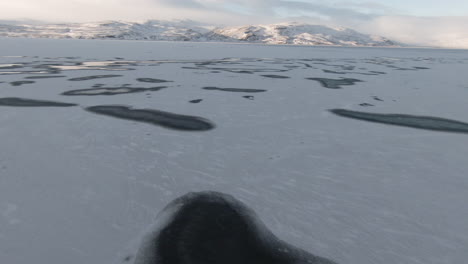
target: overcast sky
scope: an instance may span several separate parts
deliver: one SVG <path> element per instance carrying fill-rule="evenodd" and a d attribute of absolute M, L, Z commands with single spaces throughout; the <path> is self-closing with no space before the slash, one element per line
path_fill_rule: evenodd
<path fill-rule="evenodd" d="M 188 19 L 221 25 L 239 25 L 257 23 L 271 23 L 287 21 L 298 21 L 314 23 L 346 26 L 367 33 L 382 35 L 396 40 L 413 44 L 434 45 L 453 47 L 468 47 L 468 0 L 362 0 L 230 0 L 112 0 L 0 0 L 0 20 L 34 20 L 54 22 L 81 22 L 105 20 L 120 20 L 141 21 L 149 19 Z"/>

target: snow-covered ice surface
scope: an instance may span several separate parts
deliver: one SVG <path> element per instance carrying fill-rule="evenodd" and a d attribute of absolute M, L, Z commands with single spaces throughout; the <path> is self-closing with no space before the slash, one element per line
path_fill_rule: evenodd
<path fill-rule="evenodd" d="M 468 257 L 468 134 L 462 131 L 467 122 L 468 84 L 467 76 L 468 51 L 459 50 L 352 48 L 153 42 L 64 40 L 0 39 L 0 263 L 68 263 L 123 263 L 125 257 L 134 254 L 139 238 L 153 222 L 156 215 L 171 200 L 190 191 L 213 190 L 230 194 L 250 206 L 277 236 L 312 253 L 345 264 L 419 264 L 464 263 Z M 85 108 L 105 105 L 126 105 L 115 110 L 130 109 L 130 118 L 138 118 L 140 108 L 157 110 L 156 121 L 139 122 L 95 113 Z M 400 114 L 400 126 L 355 119 L 360 117 L 381 119 L 382 115 L 371 116 L 367 113 Z M 215 128 L 200 130 L 179 130 L 186 116 L 212 124 Z M 457 133 L 432 130 L 434 125 L 446 130 L 454 126 L 463 129 Z M 160 127 L 161 119 L 175 117 L 178 122 Z M 330 109 L 353 110 L 336 115 Z M 423 129 L 407 126 L 414 121 Z M 171 115 L 160 117 L 160 110 Z M 113 115 L 127 115 L 125 111 Z"/>

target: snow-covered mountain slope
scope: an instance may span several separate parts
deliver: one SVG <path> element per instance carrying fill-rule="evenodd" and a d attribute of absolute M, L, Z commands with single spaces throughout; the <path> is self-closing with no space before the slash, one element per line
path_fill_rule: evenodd
<path fill-rule="evenodd" d="M 204 26 L 192 21 L 177 21 L 171 22 L 165 21 L 151 20 L 144 23 L 112 21 L 92 23 L 53 24 L 43 25 L 34 24 L 0 25 L 0 36 L 5 37 L 55 38 L 102 39 L 149 40 L 180 41 L 200 41 L 243 42 L 275 44 L 322 45 L 357 46 L 398 46 L 399 44 L 383 37 L 363 34 L 348 28 L 296 23 L 286 23 L 266 25 L 254 25 L 234 27 L 216 28 L 208 26 Z"/>
<path fill-rule="evenodd" d="M 340 27 L 332 27 L 320 25 L 312 25 L 296 23 L 283 23 L 281 24 L 264 25 L 235 27 L 231 27 L 212 30 L 208 35 L 213 39 L 217 38 L 221 39 L 225 38 L 251 42 L 259 42 L 271 44 L 288 44 L 311 45 L 331 45 L 354 46 L 395 46 L 399 44 L 383 37 L 377 36 L 373 36 L 360 33 L 351 29 Z"/>
<path fill-rule="evenodd" d="M 113 21 L 105 21 L 107 22 L 85 23 L 33 25 L 0 25 L 0 36 L 7 37 L 51 38 L 65 38 L 88 39 L 116 39 L 139 40 L 155 40 L 178 41 L 196 41 L 201 38 L 208 30 L 197 26 L 193 26 L 194 23 L 190 23 L 186 21 L 169 22 L 165 21 L 148 21 L 144 23 Z"/>

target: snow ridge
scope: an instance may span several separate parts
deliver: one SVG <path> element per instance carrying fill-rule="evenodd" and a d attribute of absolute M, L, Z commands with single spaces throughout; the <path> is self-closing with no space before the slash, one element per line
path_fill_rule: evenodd
<path fill-rule="evenodd" d="M 240 42 L 274 44 L 319 45 L 352 46 L 400 46 L 399 43 L 380 36 L 374 36 L 360 33 L 354 30 L 342 27 L 333 27 L 321 25 L 313 25 L 295 22 L 263 25 L 254 25 L 230 27 L 217 27 L 203 25 L 190 20 L 172 21 L 150 20 L 142 23 L 118 21 L 109 21 L 89 23 L 38 24 L 0 24 L 0 37 L 56 38 L 93 39 L 147 40 L 160 41 L 229 42 Z"/>

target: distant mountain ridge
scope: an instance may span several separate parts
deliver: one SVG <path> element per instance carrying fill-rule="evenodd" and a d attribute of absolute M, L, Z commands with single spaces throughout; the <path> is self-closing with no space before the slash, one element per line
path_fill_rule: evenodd
<path fill-rule="evenodd" d="M 152 20 L 142 23 L 118 21 L 109 21 L 90 23 L 33 24 L 0 24 L 0 37 L 56 38 L 91 39 L 151 40 L 158 41 L 234 42 L 274 44 L 319 45 L 358 46 L 400 46 L 401 44 L 383 37 L 363 34 L 351 29 L 342 27 L 333 27 L 321 25 L 313 25 L 295 22 L 263 25 L 255 25 L 228 27 L 219 27 L 207 26 L 191 21 L 167 21 Z"/>

